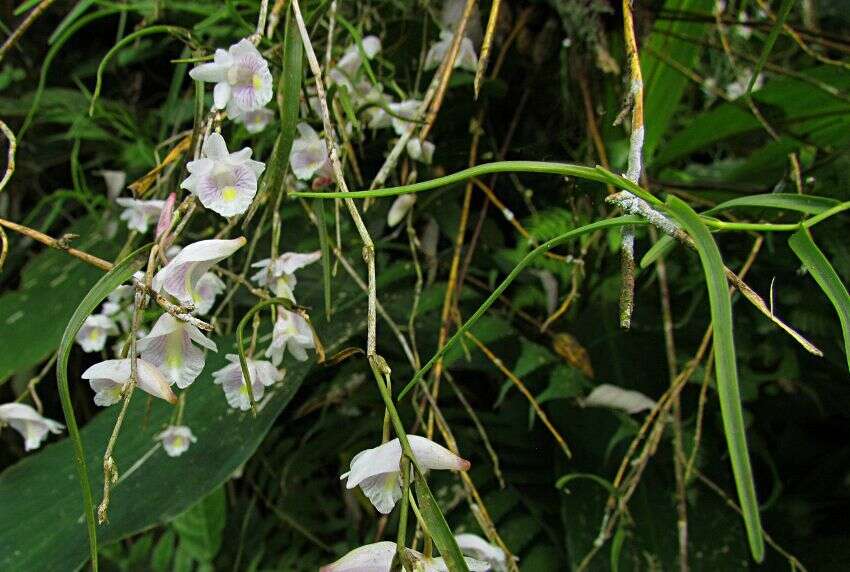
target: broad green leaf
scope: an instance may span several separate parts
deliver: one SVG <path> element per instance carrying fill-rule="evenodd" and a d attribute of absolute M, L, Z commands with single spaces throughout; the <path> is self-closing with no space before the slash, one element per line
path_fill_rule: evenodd
<path fill-rule="evenodd" d="M 168 457 L 154 438 L 170 421 L 174 408 L 158 399 L 149 404 L 141 397 L 132 401 L 114 452 L 119 471 L 119 481 L 113 488 L 108 524 L 99 527 L 100 543 L 107 544 L 173 519 L 230 478 L 234 471 L 253 455 L 274 421 L 289 402 L 312 366 L 313 361 L 288 363 L 286 378 L 279 385 L 269 388 L 256 416 L 229 408 L 220 387 L 213 384 L 211 373 L 226 365 L 225 354 L 234 352 L 235 340 L 231 335 L 215 339 L 220 353 L 207 353 L 205 369 L 188 390 L 183 423 L 190 426 L 199 441 L 179 458 Z M 80 567 L 87 560 L 86 533 L 77 482 L 72 469 L 74 452 L 71 440 L 65 439 L 23 459 L 0 475 L 0 569 L 13 572 L 19 571 L 62 572 Z M 95 416 L 81 431 L 89 480 L 96 491 L 102 486 L 102 455 L 119 410 L 113 406 Z M 316 324 L 323 342 L 330 356 L 349 338 L 364 327 L 363 313 L 350 311 L 350 318 L 326 327 Z M 304 303 L 315 304 L 319 300 L 305 297 Z M 33 530 L 43 531 L 34 537 Z"/>
<path fill-rule="evenodd" d="M 850 369 L 850 298 L 847 289 L 834 269 L 822 252 L 813 241 L 807 229 L 802 229 L 790 237 L 789 244 L 794 252 L 830 300 L 838 314 L 842 329 L 846 358 Z"/>
<path fill-rule="evenodd" d="M 736 198 L 724 202 L 700 214 L 711 215 L 728 209 L 746 207 L 775 209 L 795 211 L 807 214 L 818 214 L 838 205 L 840 201 L 826 197 L 788 193 L 769 193 Z"/>
<path fill-rule="evenodd" d="M 97 536 L 93 502 L 83 442 L 77 424 L 68 382 L 68 360 L 75 341 L 75 336 L 87 318 L 104 299 L 143 266 L 149 246 L 145 246 L 132 253 L 106 273 L 92 288 L 81 301 L 68 323 L 60 341 L 56 366 L 57 384 L 70 439 L 74 448 L 74 457 L 83 498 L 83 509 L 86 519 L 92 569 L 96 572 L 98 568 L 97 553 Z"/>
<path fill-rule="evenodd" d="M 468 567 L 453 535 L 436 501 L 432 494 L 424 475 L 417 473 L 414 482 L 419 509 L 435 544 L 441 555 L 445 560 L 449 570 L 453 572 L 468 572 Z"/>
<path fill-rule="evenodd" d="M 46 249 L 37 255 L 22 269 L 19 290 L 4 293 L 0 299 L 0 386 L 12 375 L 28 370 L 51 355 L 58 345 L 65 327 L 82 297 L 104 273 L 63 252 Z M 82 239 L 74 246 L 103 258 L 110 259 L 117 253 L 119 240 Z M 99 234 L 90 232 L 96 223 L 96 219 L 86 216 L 77 224 L 69 228 L 68 232 L 80 234 Z"/>
<path fill-rule="evenodd" d="M 733 331 L 731 302 L 720 252 L 709 231 L 690 207 L 675 196 L 669 196 L 667 203 L 669 209 L 693 239 L 703 267 L 710 303 L 717 390 L 720 403 L 722 419 L 739 501 L 741 507 L 753 558 L 760 563 L 764 557 L 764 542 L 758 504 L 750 462 L 740 396 Z"/>
<path fill-rule="evenodd" d="M 187 552 L 195 559 L 201 562 L 210 562 L 214 559 L 222 544 L 222 533 L 224 529 L 226 518 L 226 501 L 223 487 L 219 487 L 188 510 L 173 520 L 172 526 L 179 536 L 181 548 Z"/>

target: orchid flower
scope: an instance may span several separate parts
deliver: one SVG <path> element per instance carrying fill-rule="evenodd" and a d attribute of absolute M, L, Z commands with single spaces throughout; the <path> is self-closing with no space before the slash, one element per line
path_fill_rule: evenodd
<path fill-rule="evenodd" d="M 601 384 L 593 389 L 589 395 L 580 402 L 583 406 L 590 407 L 604 407 L 621 410 L 630 414 L 634 414 L 644 410 L 649 410 L 655 407 L 656 402 L 642 393 L 631 390 L 626 390 L 614 385 L 608 384 Z"/>
<path fill-rule="evenodd" d="M 214 383 L 222 386 L 225 396 L 230 407 L 244 411 L 250 409 L 250 399 L 242 371 L 238 354 L 229 354 L 225 357 L 230 363 L 223 368 L 213 373 Z M 284 376 L 270 361 L 247 359 L 247 363 L 255 402 L 262 399 L 266 386 L 270 386 L 283 379 Z"/>
<path fill-rule="evenodd" d="M 450 48 L 453 41 L 454 35 L 451 31 L 444 30 L 440 32 L 440 40 L 431 46 L 426 56 L 424 68 L 426 70 L 437 68 L 444 59 Z M 461 41 L 460 47 L 454 63 L 454 67 L 464 69 L 473 72 L 477 71 L 478 59 L 472 42 L 468 37 L 464 37 Z"/>
<path fill-rule="evenodd" d="M 312 331 L 306 319 L 298 313 L 279 307 L 277 319 L 273 331 L 272 342 L 264 355 L 270 358 L 275 367 L 281 363 L 284 353 L 287 348 L 294 358 L 299 361 L 305 361 L 308 357 L 306 350 L 315 347 Z"/>
<path fill-rule="evenodd" d="M 737 77 L 736 80 L 726 85 L 725 89 L 728 100 L 734 100 L 745 94 L 753 75 L 752 70 L 746 69 L 740 72 Z M 760 72 L 755 79 L 752 91 L 756 91 L 763 87 L 764 81 L 764 76 Z"/>
<path fill-rule="evenodd" d="M 383 514 L 389 514 L 401 496 L 400 477 L 400 465 L 402 450 L 398 437 L 375 448 L 362 451 L 352 459 L 349 471 L 342 475 L 343 480 L 347 477 L 346 488 L 351 489 L 359 485 L 364 494 L 368 497 L 377 510 Z M 408 439 L 415 458 L 423 470 L 434 469 L 466 471 L 470 467 L 470 463 L 438 444 L 426 438 L 414 435 L 408 435 Z"/>
<path fill-rule="evenodd" d="M 37 449 L 47 437 L 49 433 L 59 434 L 64 429 L 64 425 L 43 416 L 29 405 L 18 403 L 7 403 L 0 406 L 0 425 L 7 424 L 17 431 L 25 439 L 24 447 L 26 451 Z"/>
<path fill-rule="evenodd" d="M 94 399 L 95 404 L 101 406 L 108 406 L 118 402 L 131 377 L 131 358 L 106 360 L 93 365 L 80 375 L 84 379 L 89 380 L 92 390 L 96 393 Z M 138 388 L 153 396 L 167 401 L 172 404 L 176 403 L 177 399 L 169 386 L 169 382 L 155 366 L 141 358 L 136 358 L 137 375 L 136 384 Z"/>
<path fill-rule="evenodd" d="M 204 351 L 192 344 L 194 343 L 216 352 L 216 344 L 204 336 L 202 332 L 195 326 L 177 319 L 170 314 L 165 313 L 160 316 L 149 334 L 138 341 L 136 346 L 142 358 L 157 367 L 169 379 L 169 383 L 176 383 L 181 390 L 191 385 L 203 369 L 205 361 Z"/>
<path fill-rule="evenodd" d="M 391 118 L 391 123 L 397 135 L 402 136 L 410 126 L 414 125 L 413 121 L 422 103 L 420 100 L 409 99 L 398 103 L 389 103 L 388 107 L 394 115 Z"/>
<path fill-rule="evenodd" d="M 294 273 L 298 270 L 321 259 L 321 251 L 315 251 L 308 253 L 287 252 L 281 255 L 273 261 L 269 259 L 264 259 L 252 264 L 252 267 L 261 269 L 250 278 L 261 287 L 269 287 L 277 296 L 295 301 L 293 291 L 297 283 Z"/>
<path fill-rule="evenodd" d="M 235 153 L 230 153 L 222 136 L 214 132 L 204 142 L 202 150 L 202 158 L 188 163 L 187 168 L 190 174 L 181 184 L 181 188 L 186 189 L 199 198 L 204 206 L 223 216 L 228 217 L 244 213 L 248 208 L 257 192 L 258 178 L 265 169 L 265 164 L 251 159 L 252 151 L 248 146 Z"/>
<path fill-rule="evenodd" d="M 232 254 L 246 243 L 244 236 L 235 239 L 225 240 L 214 239 L 200 241 L 189 245 L 184 248 L 162 268 L 155 275 L 152 282 L 152 289 L 157 292 L 163 290 L 180 301 L 181 304 L 196 304 L 202 300 L 197 289 L 197 284 L 210 267 Z"/>
<path fill-rule="evenodd" d="M 428 141 L 421 141 L 419 138 L 411 137 L 406 144 L 406 150 L 409 157 L 417 161 L 427 164 L 431 164 L 435 148 L 434 144 Z"/>
<path fill-rule="evenodd" d="M 245 112 L 231 118 L 237 123 L 244 125 L 247 131 L 252 134 L 258 133 L 264 130 L 267 125 L 274 119 L 274 111 L 264 107 L 259 109 Z"/>
<path fill-rule="evenodd" d="M 404 194 L 397 197 L 389 209 L 387 217 L 387 223 L 389 227 L 394 227 L 400 223 L 411 209 L 416 201 L 416 195 L 412 193 Z"/>
<path fill-rule="evenodd" d="M 161 210 L 155 231 L 155 238 L 157 239 L 170 229 L 174 208 L 176 201 L 176 193 L 172 191 L 164 202 L 164 204 Z"/>
<path fill-rule="evenodd" d="M 290 164 L 293 172 L 298 179 L 309 180 L 317 173 L 328 175 L 330 167 L 330 162 L 326 143 L 311 126 L 302 122 L 296 125 L 299 135 L 293 142 L 290 157 Z"/>
<path fill-rule="evenodd" d="M 388 540 L 362 546 L 351 551 L 333 563 L 320 568 L 320 572 L 390 572 L 393 560 L 397 550 L 397 544 Z M 419 572 L 448 572 L 448 568 L 443 558 L 430 558 L 415 550 L 405 549 L 406 556 L 414 562 L 415 569 Z M 470 572 L 484 572 L 490 568 L 487 563 L 470 558 L 464 558 Z"/>
<path fill-rule="evenodd" d="M 242 39 L 227 50 L 219 49 L 215 51 L 213 62 L 198 65 L 188 73 L 195 80 L 214 83 L 214 109 L 227 110 L 228 117 L 238 116 L 241 112 L 252 111 L 262 108 L 272 100 L 273 80 L 268 63 L 253 44 L 246 39 Z"/>
<path fill-rule="evenodd" d="M 119 218 L 127 221 L 128 229 L 137 231 L 141 233 L 146 233 L 151 222 L 158 219 L 165 203 L 163 200 L 139 200 L 131 198 L 124 198 L 120 197 L 115 199 L 117 204 L 125 208 Z"/>
<path fill-rule="evenodd" d="M 351 87 L 351 80 L 362 65 L 362 58 L 359 45 L 355 44 L 347 48 L 346 51 L 335 67 L 329 73 L 329 77 L 331 81 L 337 84 Z M 367 58 L 371 60 L 381 51 L 381 42 L 379 38 L 373 35 L 362 38 L 362 49 Z"/>
<path fill-rule="evenodd" d="M 505 553 L 501 548 L 474 534 L 466 533 L 454 535 L 461 552 L 465 555 L 480 560 L 485 561 L 493 572 L 507 572 L 507 557 Z"/>
<path fill-rule="evenodd" d="M 88 353 L 100 351 L 105 347 L 107 336 L 118 335 L 118 330 L 113 319 L 106 315 L 102 314 L 96 314 L 87 317 L 75 338 L 76 342 L 81 346 L 84 352 Z"/>
<path fill-rule="evenodd" d="M 216 297 L 224 291 L 226 287 L 223 281 L 211 272 L 206 272 L 200 278 L 195 286 L 196 298 L 194 299 L 195 307 L 194 313 L 198 315 L 205 315 L 211 309 L 215 302 Z"/>
<path fill-rule="evenodd" d="M 166 453 L 170 457 L 178 457 L 188 450 L 191 444 L 197 442 L 197 438 L 193 434 L 191 430 L 188 426 L 181 426 L 169 425 L 165 430 L 159 433 L 156 437 L 161 442 Z"/>

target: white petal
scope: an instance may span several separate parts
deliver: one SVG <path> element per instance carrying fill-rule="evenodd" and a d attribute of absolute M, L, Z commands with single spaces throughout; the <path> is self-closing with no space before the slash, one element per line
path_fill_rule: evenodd
<path fill-rule="evenodd" d="M 495 572 L 501 572 L 507 569 L 506 565 L 507 561 L 506 555 L 501 548 L 474 534 L 465 533 L 454 535 L 460 549 L 463 554 L 487 562 Z"/>
<path fill-rule="evenodd" d="M 395 542 L 383 541 L 360 547 L 351 551 L 335 562 L 321 568 L 319 572 L 389 572 L 397 547 Z"/>
<path fill-rule="evenodd" d="M 188 72 L 192 80 L 214 83 L 226 81 L 228 66 L 214 62 L 209 62 L 198 65 Z"/>
<path fill-rule="evenodd" d="M 168 382 L 159 370 L 153 365 L 142 359 L 137 359 L 137 368 L 138 378 L 137 382 L 138 388 L 154 396 L 165 400 L 172 404 L 176 403 L 177 399 L 169 386 Z"/>
<path fill-rule="evenodd" d="M 381 49 L 381 42 L 378 37 L 373 35 L 369 35 L 362 39 L 362 47 L 364 52 L 369 59 L 373 59 Z"/>
<path fill-rule="evenodd" d="M 246 243 L 246 239 L 242 237 L 236 239 L 226 240 L 213 239 L 196 242 L 184 248 L 164 267 L 155 276 L 153 282 L 154 291 L 159 291 L 163 289 L 183 303 L 192 303 L 194 296 L 195 286 L 202 275 L 212 266 L 232 254 Z"/>
<path fill-rule="evenodd" d="M 213 93 L 213 108 L 219 110 L 225 110 L 231 99 L 232 91 L 230 84 L 225 81 L 216 84 Z"/>
<path fill-rule="evenodd" d="M 366 450 L 355 456 L 352 460 L 346 485 L 347 489 L 352 489 L 366 479 L 378 475 L 393 472 L 398 472 L 402 452 L 399 440 L 396 438 L 375 448 Z"/>
<path fill-rule="evenodd" d="M 107 194 L 110 199 L 114 199 L 120 194 L 124 187 L 126 182 L 126 174 L 124 171 L 114 170 L 100 170 L 95 173 L 103 177 L 107 190 Z"/>
<path fill-rule="evenodd" d="M 425 469 L 440 470 L 458 470 L 465 471 L 469 469 L 470 465 L 469 461 L 461 458 L 442 446 L 424 437 L 413 435 L 408 435 L 409 442 L 414 455 L 421 468 Z"/>
<path fill-rule="evenodd" d="M 218 133 L 213 133 L 208 136 L 203 145 L 202 151 L 205 157 L 210 159 L 223 161 L 230 157 L 226 143 L 223 137 Z"/>
<path fill-rule="evenodd" d="M 101 379 L 109 380 L 122 385 L 128 381 L 130 377 L 130 359 L 112 359 L 100 362 L 93 365 L 86 369 L 81 375 L 82 379 L 92 380 Z"/>
<path fill-rule="evenodd" d="M 603 384 L 594 388 L 592 391 L 582 402 L 583 406 L 596 407 L 604 407 L 622 410 L 630 414 L 638 413 L 638 412 L 651 409 L 655 406 L 656 402 L 640 392 L 630 390 L 626 390 L 614 385 L 607 384 Z"/>
<path fill-rule="evenodd" d="M 416 194 L 411 193 L 398 196 L 392 204 L 388 213 L 387 220 L 388 226 L 393 227 L 399 224 L 403 219 L 416 201 Z"/>
<path fill-rule="evenodd" d="M 400 472 L 396 471 L 372 476 L 363 480 L 359 485 L 364 494 L 381 514 L 389 514 L 401 497 L 402 493 L 400 482 Z"/>
<path fill-rule="evenodd" d="M 285 274 L 292 274 L 296 271 L 321 259 L 321 251 L 316 251 L 305 253 L 288 252 L 281 255 L 279 260 L 281 265 L 280 270 Z"/>

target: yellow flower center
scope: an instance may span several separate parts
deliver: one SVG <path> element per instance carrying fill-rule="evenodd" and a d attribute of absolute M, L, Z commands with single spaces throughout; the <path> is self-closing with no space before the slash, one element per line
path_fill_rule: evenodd
<path fill-rule="evenodd" d="M 183 444 L 183 438 L 180 436 L 175 436 L 173 439 L 172 443 L 172 447 L 176 448 L 180 448 Z"/>
<path fill-rule="evenodd" d="M 252 83 L 254 90 L 258 90 L 262 87 L 263 83 L 261 76 L 257 74 L 254 74 L 252 78 Z"/>
<path fill-rule="evenodd" d="M 96 341 L 101 337 L 101 333 L 99 329 L 92 329 L 89 333 L 88 335 L 88 339 L 92 341 Z"/>
<path fill-rule="evenodd" d="M 237 189 L 233 186 L 226 186 L 222 191 L 222 199 L 227 202 L 231 202 L 236 199 L 237 195 Z"/>

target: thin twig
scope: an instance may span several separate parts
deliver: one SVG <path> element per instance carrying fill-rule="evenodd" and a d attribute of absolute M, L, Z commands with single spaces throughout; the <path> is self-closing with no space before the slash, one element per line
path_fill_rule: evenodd
<path fill-rule="evenodd" d="M 21 23 L 6 40 L 0 48 L 0 62 L 6 56 L 7 52 L 11 49 L 34 22 L 40 17 L 43 12 L 53 4 L 55 0 L 42 0 L 26 17 Z"/>

